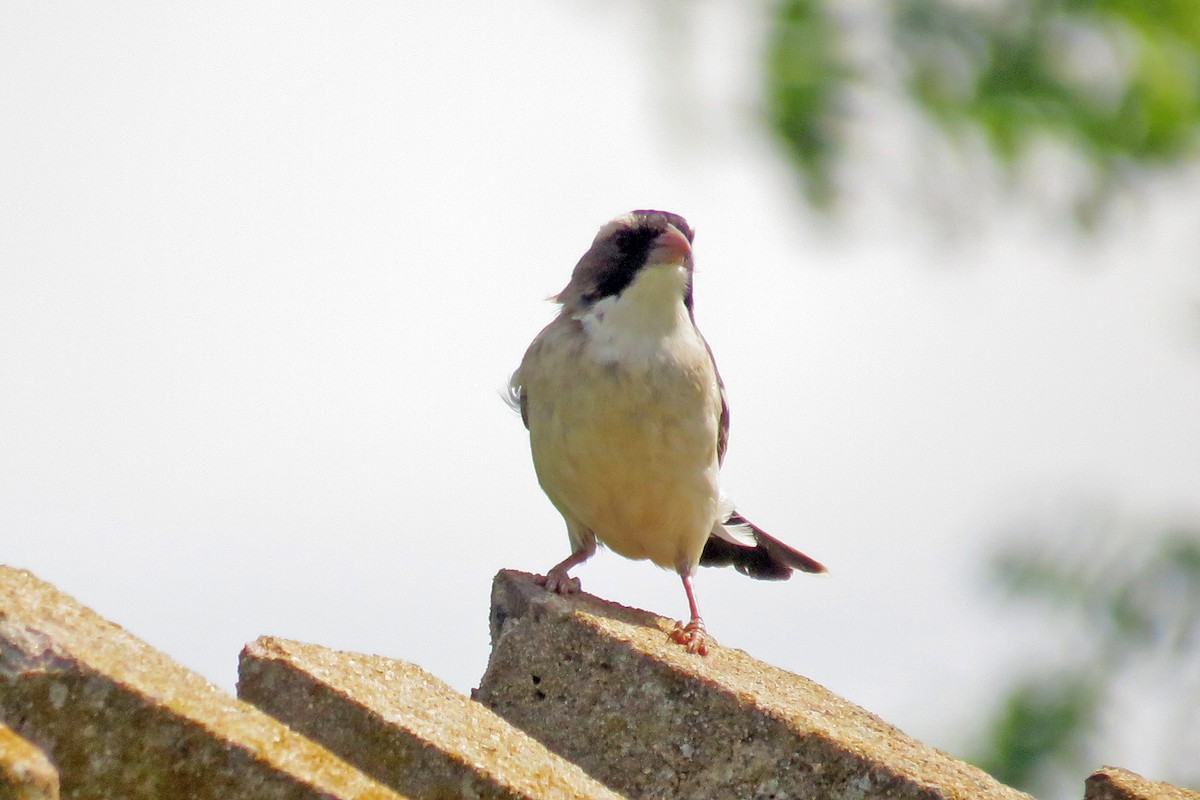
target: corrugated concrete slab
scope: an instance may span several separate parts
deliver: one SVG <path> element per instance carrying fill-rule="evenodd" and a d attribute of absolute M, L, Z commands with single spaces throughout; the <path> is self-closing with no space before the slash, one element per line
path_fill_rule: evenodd
<path fill-rule="evenodd" d="M 238 695 L 335 752 L 370 775 L 412 797 L 433 799 L 450 797 L 565 800 L 569 798 L 617 800 L 618 796 L 571 764 L 475 702 L 413 664 L 379 656 L 342 652 L 315 645 L 262 636 L 243 651 L 240 661 Z"/>
<path fill-rule="evenodd" d="M 809 680 L 755 660 L 742 651 L 714 646 L 707 657 L 692 655 L 668 639 L 673 621 L 583 595 L 563 597 L 548 593 L 527 574 L 503 570 L 494 580 L 492 603 L 492 655 L 478 693 L 481 702 L 613 788 L 635 798 L 823 798 L 911 800 L 1031 800 L 1029 796 L 1001 784 L 977 768 L 924 745 L 876 717 Z"/>
<path fill-rule="evenodd" d="M 242 703 L 27 571 L 0 566 L 0 719 L 46 752 L 59 771 L 63 798 L 78 799 L 187 798 L 191 800 L 245 798 L 260 800 L 395 800 L 400 796 L 252 706 Z"/>

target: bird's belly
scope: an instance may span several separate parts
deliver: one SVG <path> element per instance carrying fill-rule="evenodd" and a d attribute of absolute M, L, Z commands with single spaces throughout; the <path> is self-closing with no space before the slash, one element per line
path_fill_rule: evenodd
<path fill-rule="evenodd" d="M 574 376 L 540 395 L 552 399 L 531 415 L 531 442 L 538 479 L 560 511 L 590 529 L 603 544 L 627 558 L 648 559 L 663 567 L 682 569 L 695 565 L 719 513 L 718 466 L 716 449 L 719 394 L 704 370 L 659 369 L 653 379 L 610 367 L 584 365 L 595 373 Z"/>

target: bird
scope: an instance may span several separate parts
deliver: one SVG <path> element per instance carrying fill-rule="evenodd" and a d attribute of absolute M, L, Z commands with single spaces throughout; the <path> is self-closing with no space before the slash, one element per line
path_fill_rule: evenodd
<path fill-rule="evenodd" d="M 534 338 L 509 382 L 507 397 L 527 428 L 536 476 L 544 492 L 565 521 L 571 554 L 535 579 L 549 591 L 565 595 L 580 591 L 580 582 L 568 572 L 592 557 L 599 543 L 627 559 L 648 560 L 680 575 L 691 614 L 687 624 L 677 622 L 669 637 L 694 654 L 707 655 L 710 639 L 696 601 L 693 582 L 698 566 L 730 566 L 753 579 L 786 580 L 794 571 L 825 573 L 825 566 L 762 530 L 738 513 L 721 488 L 719 475 L 728 444 L 730 415 L 725 389 L 711 349 L 695 323 L 693 295 L 693 230 L 680 214 L 643 208 L 617 217 L 602 226 L 574 268 L 567 286 L 552 298 L 560 307 L 557 316 Z"/>

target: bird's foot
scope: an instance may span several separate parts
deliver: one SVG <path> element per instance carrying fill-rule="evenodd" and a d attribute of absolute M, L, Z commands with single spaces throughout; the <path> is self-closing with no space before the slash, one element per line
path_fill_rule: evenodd
<path fill-rule="evenodd" d="M 686 626 L 677 621 L 674 629 L 669 636 L 672 641 L 685 646 L 688 652 L 704 656 L 708 655 L 708 644 L 710 640 L 703 622 L 700 618 L 694 618 Z"/>
<path fill-rule="evenodd" d="M 580 592 L 582 584 L 578 578 L 572 578 L 568 575 L 567 570 L 556 566 L 550 569 L 545 576 L 535 576 L 535 582 L 545 587 L 547 591 L 562 595 L 567 595 Z"/>

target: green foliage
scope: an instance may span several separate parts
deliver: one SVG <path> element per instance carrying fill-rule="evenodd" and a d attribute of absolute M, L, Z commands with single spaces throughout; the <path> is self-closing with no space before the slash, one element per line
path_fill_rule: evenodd
<path fill-rule="evenodd" d="M 1061 613 L 1071 614 L 1089 632 L 1101 659 L 1117 664 L 1150 648 L 1161 649 L 1167 656 L 1178 657 L 1200 647 L 1200 531 L 1180 527 L 1141 541 L 1141 548 L 1099 555 L 1096 548 L 1084 547 L 1074 556 L 1014 547 L 998 555 L 991 564 L 994 581 L 1011 597 L 1035 601 Z"/>
<path fill-rule="evenodd" d="M 828 207 L 834 197 L 833 164 L 838 151 L 839 125 L 839 99 L 853 74 L 841 51 L 840 33 L 820 0 L 785 0 L 776 8 L 767 55 L 767 94 L 769 122 L 801 176 L 807 197 L 818 208 Z"/>
<path fill-rule="evenodd" d="M 1194 154 L 1200 117 L 1200 3 L 1192 0 L 1020 0 L 989 6 L 965 6 L 943 0 L 903 0 L 895 14 L 896 38 L 911 68 L 909 88 L 920 103 L 948 126 L 970 122 L 982 128 L 1000 159 L 1013 162 L 1039 134 L 1063 138 L 1106 171 L 1128 162 L 1171 163 Z"/>
<path fill-rule="evenodd" d="M 990 3 L 961 0 L 900 0 L 891 7 L 886 33 L 887 59 L 896 66 L 909 97 L 950 136 L 979 131 L 1000 166 L 1014 172 L 1038 142 L 1058 141 L 1090 166 L 1097 191 L 1105 191 L 1143 170 L 1173 166 L 1196 156 L 1200 123 L 1200 0 L 996 0 Z M 776 8 L 766 63 L 770 124 L 805 181 L 809 198 L 819 207 L 828 207 L 833 196 L 832 174 L 845 119 L 847 91 L 864 73 L 847 59 L 843 39 L 850 34 L 832 21 L 830 0 L 782 0 Z"/>
<path fill-rule="evenodd" d="M 1097 525 L 1088 538 L 1039 535 L 1037 541 L 1059 541 L 1064 546 L 1054 549 L 1011 545 L 991 561 L 992 579 L 1011 599 L 1034 603 L 1075 626 L 1082 646 L 1073 648 L 1065 664 L 1042 666 L 1015 679 L 986 726 L 985 743 L 972 760 L 1004 782 L 1035 794 L 1047 790 L 1056 772 L 1076 775 L 1087 766 L 1083 759 L 1090 744 L 1104 733 L 1099 723 L 1116 684 L 1145 663 L 1173 664 L 1180 676 L 1200 657 L 1200 530 L 1182 527 L 1151 536 L 1132 535 Z M 1191 753 L 1200 743 L 1187 738 L 1200 732 L 1183 730 L 1166 731 L 1167 741 Z M 1194 707 L 1200 697 L 1188 697 L 1185 680 L 1165 687 L 1182 707 Z M 1195 773 L 1175 776 L 1180 783 L 1196 779 Z M 1118 550 L 1111 547 L 1114 541 L 1129 542 Z"/>
<path fill-rule="evenodd" d="M 1061 674 L 1024 678 L 1017 682 L 1003 702 L 988 731 L 988 750 L 974 759 L 977 764 L 1003 783 L 1030 791 L 1040 788 L 1045 783 L 1045 773 L 1049 766 L 1073 767 L 1095 725 L 1099 710 L 1099 692 L 1087 676 L 1075 671 Z"/>

